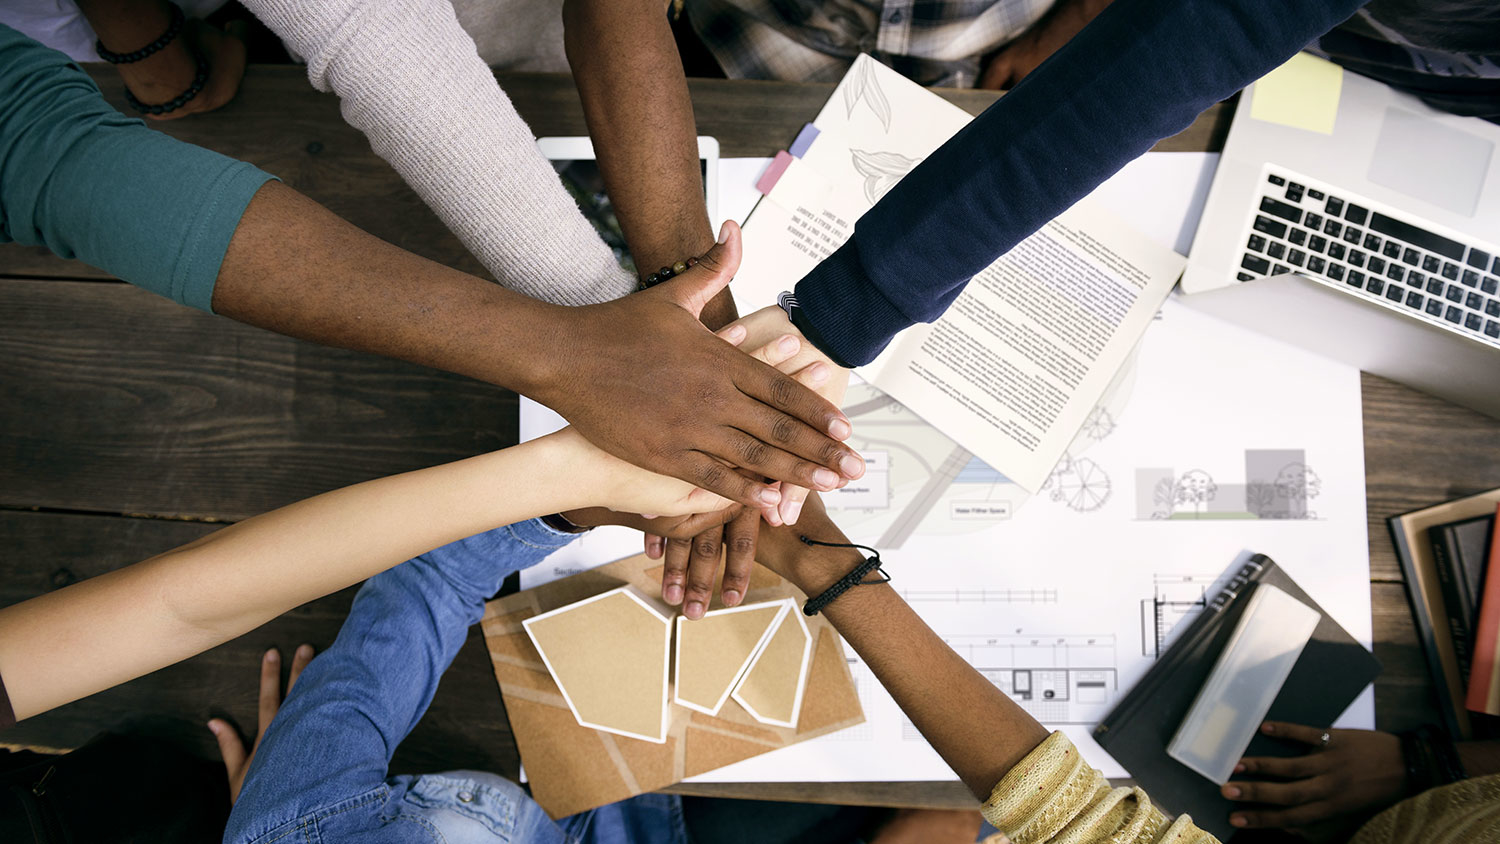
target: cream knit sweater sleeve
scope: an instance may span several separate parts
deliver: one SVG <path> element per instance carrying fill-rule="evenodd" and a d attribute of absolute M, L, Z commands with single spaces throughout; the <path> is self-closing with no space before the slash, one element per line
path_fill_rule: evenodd
<path fill-rule="evenodd" d="M 528 296 L 560 304 L 579 305 L 611 300 L 634 290 L 634 279 L 620 267 L 560 183 L 526 126 L 459 24 L 449 0 L 316 0 L 244 0 L 245 5 L 307 62 L 309 80 L 319 90 L 338 94 L 344 119 L 367 136 L 374 151 L 387 161 L 502 284 Z"/>
<path fill-rule="evenodd" d="M 1111 788 L 1100 773 L 1086 764 L 1065 734 L 1056 731 L 1006 774 L 993 790 L 982 811 L 987 820 L 1017 844 L 1039 844 L 1045 842 L 1076 844 L 1218 844 L 1217 839 L 1196 827 L 1186 814 L 1170 822 L 1140 788 Z"/>

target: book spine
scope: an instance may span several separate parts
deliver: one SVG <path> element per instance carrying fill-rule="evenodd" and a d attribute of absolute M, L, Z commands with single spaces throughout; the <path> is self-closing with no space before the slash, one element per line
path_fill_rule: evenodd
<path fill-rule="evenodd" d="M 1454 703 L 1449 692 L 1449 682 L 1444 673 L 1442 659 L 1435 638 L 1437 632 L 1419 587 L 1419 576 L 1416 570 L 1411 548 L 1406 541 L 1402 516 L 1387 517 L 1387 526 L 1398 561 L 1401 567 L 1407 595 L 1412 611 L 1418 637 L 1427 660 L 1444 725 L 1450 735 L 1457 737 L 1464 735 Z"/>
<path fill-rule="evenodd" d="M 1497 507 L 1496 527 L 1492 530 L 1486 572 L 1483 586 L 1473 659 L 1465 702 L 1467 709 L 1500 717 L 1500 507 Z"/>
<path fill-rule="evenodd" d="M 1470 621 L 1472 617 L 1472 606 L 1465 598 L 1463 584 L 1464 574 L 1459 568 L 1459 550 L 1456 535 L 1450 527 L 1433 528 L 1431 539 L 1435 565 L 1441 584 L 1448 625 L 1459 669 L 1461 686 L 1467 688 L 1471 667 L 1472 654 Z"/>
<path fill-rule="evenodd" d="M 1205 599 L 1204 609 L 1194 618 L 1166 651 L 1158 656 L 1156 663 L 1093 729 L 1093 735 L 1103 746 L 1107 746 L 1108 735 L 1113 725 L 1129 717 L 1138 706 L 1149 701 L 1156 686 L 1168 676 L 1167 667 L 1177 661 L 1176 657 L 1206 634 L 1235 599 L 1257 581 L 1261 579 L 1274 563 L 1270 558 L 1260 554 L 1253 554 L 1212 599 Z"/>

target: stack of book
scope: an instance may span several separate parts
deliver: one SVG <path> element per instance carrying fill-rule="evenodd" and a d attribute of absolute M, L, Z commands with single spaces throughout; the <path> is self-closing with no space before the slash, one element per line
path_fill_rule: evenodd
<path fill-rule="evenodd" d="M 1419 636 L 1426 656 L 1446 728 L 1456 738 L 1474 737 L 1473 712 L 1500 717 L 1500 606 L 1500 540 L 1495 529 L 1500 508 L 1500 488 L 1392 517 L 1387 521 L 1403 573 Z"/>

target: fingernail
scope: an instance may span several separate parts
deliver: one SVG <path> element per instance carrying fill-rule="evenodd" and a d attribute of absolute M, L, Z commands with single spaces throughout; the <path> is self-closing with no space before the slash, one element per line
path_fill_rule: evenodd
<path fill-rule="evenodd" d="M 1234 773 L 1240 773 L 1245 771 L 1246 767 L 1244 763 L 1237 763 L 1234 769 Z"/>
<path fill-rule="evenodd" d="M 840 470 L 843 475 L 851 479 L 856 479 L 863 475 L 865 466 L 864 462 L 858 457 L 852 454 L 847 454 L 840 459 Z"/>
<path fill-rule="evenodd" d="M 279 662 L 279 652 L 275 649 L 269 649 L 264 655 L 263 659 L 267 662 Z"/>
<path fill-rule="evenodd" d="M 830 374 L 828 367 L 820 363 L 814 363 L 808 368 L 804 374 L 808 382 L 813 386 L 820 386 L 828 381 Z"/>
<path fill-rule="evenodd" d="M 1241 796 L 1241 791 L 1239 788 L 1230 786 L 1225 788 L 1225 793 L 1227 797 L 1233 798 L 1237 798 Z"/>
<path fill-rule="evenodd" d="M 729 235 L 729 224 L 727 220 L 721 227 L 718 236 L 717 243 L 722 245 L 727 242 Z"/>
<path fill-rule="evenodd" d="M 1268 722 L 1267 722 L 1262 725 L 1262 731 L 1267 734 L 1274 734 L 1275 730 L 1274 725 Z"/>
<path fill-rule="evenodd" d="M 784 522 L 789 525 L 793 525 L 797 523 L 803 503 L 798 501 L 791 501 L 788 511 L 784 516 Z"/>
<path fill-rule="evenodd" d="M 748 330 L 744 326 L 738 325 L 730 327 L 727 331 L 727 339 L 729 342 L 736 343 L 744 339 Z"/>
<path fill-rule="evenodd" d="M 206 724 L 208 728 L 213 734 L 218 735 L 221 728 L 217 722 L 211 721 Z"/>
<path fill-rule="evenodd" d="M 762 511 L 763 517 L 767 523 L 773 527 L 778 527 L 783 526 L 784 522 L 778 508 L 773 508 Z"/>
<path fill-rule="evenodd" d="M 722 597 L 723 603 L 727 606 L 734 606 L 738 604 L 741 597 L 739 592 L 735 590 L 730 590 L 722 593 Z"/>
<path fill-rule="evenodd" d="M 823 467 L 819 467 L 813 471 L 813 480 L 815 485 L 823 489 L 832 489 L 839 481 L 839 476 L 833 471 Z"/>
<path fill-rule="evenodd" d="M 311 656 L 313 653 L 313 647 L 309 644 L 304 644 L 299 646 L 297 653 L 302 656 Z"/>
<path fill-rule="evenodd" d="M 760 501 L 765 505 L 773 507 L 779 503 L 781 499 L 781 495 L 778 490 L 768 489 L 763 489 L 759 494 Z"/>
<path fill-rule="evenodd" d="M 778 342 L 778 348 L 781 353 L 789 355 L 796 353 L 800 347 L 799 341 L 793 335 L 784 335 Z"/>
<path fill-rule="evenodd" d="M 704 606 L 701 602 L 695 601 L 688 604 L 685 609 L 684 614 L 691 620 L 698 620 L 703 614 L 704 610 Z"/>
<path fill-rule="evenodd" d="M 836 439 L 843 440 L 849 437 L 852 433 L 852 428 L 849 422 L 845 419 L 841 417 L 833 420 L 829 425 L 829 434 Z"/>
<path fill-rule="evenodd" d="M 1247 825 L 1246 819 L 1242 816 L 1231 816 L 1230 821 L 1231 825 L 1242 828 Z"/>
<path fill-rule="evenodd" d="M 681 586 L 676 584 L 672 584 L 667 586 L 664 592 L 664 599 L 671 605 L 679 605 L 683 599 L 683 590 Z"/>

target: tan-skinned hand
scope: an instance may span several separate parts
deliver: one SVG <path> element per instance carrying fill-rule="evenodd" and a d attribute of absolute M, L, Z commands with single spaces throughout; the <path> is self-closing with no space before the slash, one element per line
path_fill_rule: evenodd
<path fill-rule="evenodd" d="M 227 772 L 231 805 L 236 802 L 245 778 L 254 756 L 283 699 L 280 684 L 281 657 L 278 649 L 272 648 L 263 655 L 260 674 L 258 704 L 258 728 L 249 753 L 237 730 L 224 719 L 216 718 L 208 721 L 208 727 L 215 737 Z M 285 690 L 290 692 L 301 673 L 314 657 L 314 648 L 309 644 L 302 644 L 294 653 Z"/>
<path fill-rule="evenodd" d="M 1231 813 L 1230 823 L 1237 828 L 1284 828 L 1311 838 L 1337 837 L 1355 828 L 1374 814 L 1405 797 L 1405 766 L 1399 738 L 1389 733 L 1366 730 L 1327 729 L 1331 741 L 1324 748 L 1320 742 L 1324 729 L 1268 720 L 1260 728 L 1264 734 L 1308 745 L 1311 751 L 1297 757 L 1246 757 L 1236 766 L 1235 774 L 1251 774 L 1283 780 L 1279 782 L 1249 782 L 1232 779 L 1221 788 L 1222 795 L 1231 800 L 1262 805 Z"/>

